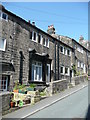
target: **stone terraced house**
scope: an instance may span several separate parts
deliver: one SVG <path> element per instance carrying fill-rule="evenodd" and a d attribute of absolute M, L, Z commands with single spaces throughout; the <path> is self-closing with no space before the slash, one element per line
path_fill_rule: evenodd
<path fill-rule="evenodd" d="M 13 87 L 14 82 L 18 80 L 20 84 L 27 84 L 25 85 L 32 83 L 45 85 L 50 82 L 53 81 L 63 79 L 67 79 L 68 83 L 70 80 L 70 78 L 74 76 L 74 70 L 72 69 L 73 65 L 76 65 L 77 70 L 83 73 L 87 74 L 90 69 L 90 50 L 89 50 L 79 43 L 77 42 L 73 39 L 65 36 L 57 35 L 55 33 L 55 29 L 53 25 L 49 26 L 48 27 L 47 33 L 40 29 L 36 27 L 35 22 L 30 23 L 30 21 L 26 21 L 18 16 L 5 9 L 1 4 L 0 6 L 0 56 L 0 90 L 11 90 Z"/>

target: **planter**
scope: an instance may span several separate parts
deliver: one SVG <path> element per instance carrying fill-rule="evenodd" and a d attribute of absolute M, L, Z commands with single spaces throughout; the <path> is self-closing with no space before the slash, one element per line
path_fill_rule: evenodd
<path fill-rule="evenodd" d="M 19 90 L 18 92 L 23 94 L 27 94 L 27 91 Z"/>
<path fill-rule="evenodd" d="M 18 93 L 18 90 L 13 90 L 13 92 Z"/>
<path fill-rule="evenodd" d="M 27 91 L 34 91 L 34 88 L 27 88 Z"/>
<path fill-rule="evenodd" d="M 11 108 L 15 107 L 15 102 L 10 102 L 10 106 Z"/>
<path fill-rule="evenodd" d="M 30 100 L 24 100 L 22 101 L 26 104 L 30 104 Z"/>

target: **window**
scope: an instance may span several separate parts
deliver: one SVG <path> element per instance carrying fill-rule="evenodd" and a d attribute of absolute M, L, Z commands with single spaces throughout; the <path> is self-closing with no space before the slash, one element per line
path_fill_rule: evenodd
<path fill-rule="evenodd" d="M 61 72 L 60 70 L 61 74 L 64 74 L 64 68 L 65 67 L 61 66 Z"/>
<path fill-rule="evenodd" d="M 0 12 L 0 19 L 2 17 L 1 10 Z"/>
<path fill-rule="evenodd" d="M 47 82 L 50 82 L 50 64 L 47 64 Z"/>
<path fill-rule="evenodd" d="M 38 35 L 38 43 L 42 44 L 41 43 L 41 35 Z"/>
<path fill-rule="evenodd" d="M 65 55 L 67 55 L 67 49 L 65 47 Z"/>
<path fill-rule="evenodd" d="M 64 47 L 62 46 L 60 46 L 60 49 L 61 53 L 65 54 L 64 53 Z"/>
<path fill-rule="evenodd" d="M 49 47 L 49 39 L 43 38 L 43 45 L 47 47 Z"/>
<path fill-rule="evenodd" d="M 34 36 L 33 40 L 37 41 L 36 40 L 36 33 L 34 31 Z"/>
<path fill-rule="evenodd" d="M 1 10 L 0 13 L 0 18 L 6 20 L 7 22 L 8 18 L 8 15 L 7 14 L 2 12 Z"/>
<path fill-rule="evenodd" d="M 46 47 L 49 47 L 49 39 L 46 39 Z"/>
<path fill-rule="evenodd" d="M 44 37 L 43 39 L 43 45 L 45 46 L 46 45 L 46 41 Z"/>
<path fill-rule="evenodd" d="M 83 52 L 83 48 L 79 46 L 77 46 L 77 51 L 81 52 L 82 54 Z"/>
<path fill-rule="evenodd" d="M 32 80 L 35 81 L 42 81 L 42 63 L 37 62 L 33 62 L 32 67 Z"/>
<path fill-rule="evenodd" d="M 83 68 L 83 63 L 81 61 L 81 68 Z"/>
<path fill-rule="evenodd" d="M 8 83 L 8 76 L 4 75 L 2 75 L 2 79 L 0 79 L 0 91 L 3 90 L 3 91 L 7 91 Z"/>
<path fill-rule="evenodd" d="M 0 39 L 0 50 L 5 51 L 6 43 L 6 39 Z"/>
<path fill-rule="evenodd" d="M 30 31 L 30 38 L 32 41 L 32 31 Z"/>
<path fill-rule="evenodd" d="M 80 67 L 80 62 L 78 60 L 78 67 Z"/>
<path fill-rule="evenodd" d="M 70 55 L 70 50 L 67 50 L 67 55 L 71 56 Z"/>
<path fill-rule="evenodd" d="M 68 75 L 69 75 L 69 68 L 65 67 L 65 74 Z"/>

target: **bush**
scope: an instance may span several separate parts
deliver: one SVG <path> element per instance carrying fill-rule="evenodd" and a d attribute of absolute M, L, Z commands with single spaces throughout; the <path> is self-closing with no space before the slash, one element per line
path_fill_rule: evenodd
<path fill-rule="evenodd" d="M 30 84 L 29 88 L 30 87 L 31 88 L 35 88 L 36 86 L 36 84 Z"/>

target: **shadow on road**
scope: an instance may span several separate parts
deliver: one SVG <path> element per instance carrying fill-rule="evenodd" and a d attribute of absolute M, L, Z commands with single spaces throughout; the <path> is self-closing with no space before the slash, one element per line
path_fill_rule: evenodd
<path fill-rule="evenodd" d="M 85 120 L 90 120 L 90 103 L 89 105 L 86 116 Z"/>

